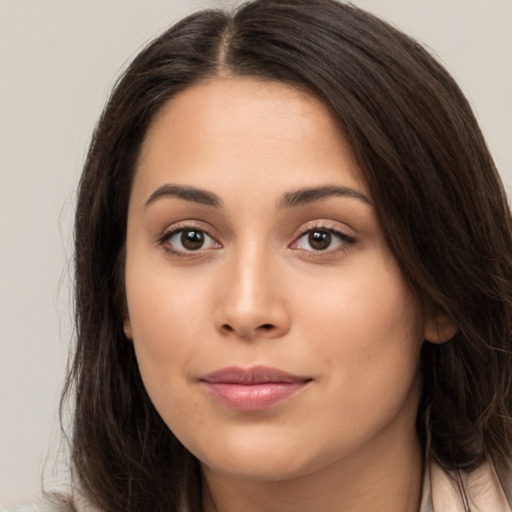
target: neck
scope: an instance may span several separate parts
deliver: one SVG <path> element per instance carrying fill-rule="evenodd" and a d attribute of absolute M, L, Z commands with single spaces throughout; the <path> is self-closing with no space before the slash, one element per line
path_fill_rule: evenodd
<path fill-rule="evenodd" d="M 407 443 L 401 442 L 398 446 L 388 442 L 385 452 L 374 445 L 366 458 L 361 453 L 330 465 L 312 473 L 284 481 L 258 481 L 219 473 L 203 466 L 204 484 L 203 507 L 204 512 L 280 512 L 284 510 L 294 510 L 294 512 L 309 512 L 313 510 L 321 510 L 325 512 L 360 512 L 377 509 L 381 512 L 409 512 L 419 509 L 421 494 L 423 461 L 421 446 L 414 431 Z"/>

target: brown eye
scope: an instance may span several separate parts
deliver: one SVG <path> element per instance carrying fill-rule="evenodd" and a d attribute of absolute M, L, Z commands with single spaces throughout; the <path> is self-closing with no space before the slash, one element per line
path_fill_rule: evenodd
<path fill-rule="evenodd" d="M 220 248 L 220 244 L 206 232 L 200 229 L 191 227 L 189 228 L 182 228 L 166 233 L 160 240 L 160 244 L 168 251 L 175 254 L 186 255 L 187 253 L 198 252 L 206 250 Z"/>
<path fill-rule="evenodd" d="M 306 231 L 293 242 L 290 247 L 296 249 L 313 253 L 320 253 L 331 254 L 336 253 L 341 250 L 346 250 L 357 242 L 354 238 L 336 229 L 317 227 Z"/>
<path fill-rule="evenodd" d="M 203 231 L 193 230 L 182 230 L 180 240 L 183 247 L 187 250 L 193 251 L 201 248 L 204 244 L 205 239 Z"/>
<path fill-rule="evenodd" d="M 314 250 L 320 251 L 328 249 L 331 244 L 332 238 L 332 234 L 327 231 L 315 230 L 308 233 L 308 242 L 311 248 Z"/>

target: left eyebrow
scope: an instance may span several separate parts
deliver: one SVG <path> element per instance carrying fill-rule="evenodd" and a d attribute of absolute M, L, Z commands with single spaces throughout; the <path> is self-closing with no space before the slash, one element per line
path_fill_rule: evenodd
<path fill-rule="evenodd" d="M 279 208 L 292 208 L 312 203 L 324 199 L 332 197 L 345 197 L 357 199 L 371 206 L 373 206 L 369 198 L 360 191 L 348 187 L 331 185 L 314 188 L 306 188 L 285 194 L 278 204 Z"/>
<path fill-rule="evenodd" d="M 193 187 L 168 184 L 164 184 L 155 190 L 148 199 L 145 204 L 145 208 L 159 199 L 170 196 L 185 200 L 202 204 L 216 208 L 220 208 L 222 206 L 222 202 L 218 196 L 210 192 Z"/>

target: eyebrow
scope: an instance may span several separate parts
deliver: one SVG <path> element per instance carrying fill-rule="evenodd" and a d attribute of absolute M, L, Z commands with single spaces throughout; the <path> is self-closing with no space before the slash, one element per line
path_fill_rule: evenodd
<path fill-rule="evenodd" d="M 155 190 L 148 199 L 145 204 L 146 207 L 159 199 L 170 196 L 193 202 L 202 204 L 216 208 L 222 208 L 222 202 L 218 196 L 210 192 L 193 187 L 179 185 L 165 184 Z"/>
<path fill-rule="evenodd" d="M 349 187 L 331 185 L 321 186 L 323 187 L 301 189 L 285 194 L 279 204 L 279 208 L 292 208 L 312 203 L 324 199 L 332 197 L 346 197 L 358 199 L 371 206 L 372 204 L 369 198 L 362 193 Z"/>
<path fill-rule="evenodd" d="M 368 197 L 362 193 L 349 187 L 330 185 L 320 187 L 299 189 L 295 191 L 284 194 L 277 206 L 282 209 L 293 208 L 309 204 L 324 199 L 332 197 L 347 197 L 357 199 L 371 206 L 372 203 Z M 156 189 L 150 196 L 145 204 L 146 207 L 158 200 L 162 198 L 170 196 L 216 208 L 221 208 L 223 203 L 217 195 L 211 192 L 193 187 L 180 185 L 164 184 Z"/>

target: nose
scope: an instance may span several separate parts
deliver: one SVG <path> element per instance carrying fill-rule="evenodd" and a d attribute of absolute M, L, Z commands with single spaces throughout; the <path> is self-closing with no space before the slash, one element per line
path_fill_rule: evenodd
<path fill-rule="evenodd" d="M 278 281 L 278 270 L 272 261 L 272 257 L 265 257 L 260 252 L 256 250 L 234 258 L 234 261 L 227 261 L 222 273 L 219 277 L 221 281 L 218 292 L 218 305 L 215 316 L 216 327 L 225 335 L 232 335 L 245 340 L 253 340 L 259 338 L 277 338 L 286 334 L 290 328 L 290 316 L 283 286 Z"/>

